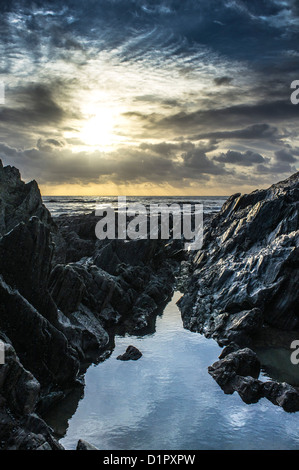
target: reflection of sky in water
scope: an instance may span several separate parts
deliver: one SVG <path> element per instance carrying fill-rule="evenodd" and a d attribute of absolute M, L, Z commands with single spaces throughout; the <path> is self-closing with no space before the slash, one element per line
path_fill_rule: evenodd
<path fill-rule="evenodd" d="M 168 304 L 162 317 L 157 318 L 156 333 L 143 338 L 133 337 L 116 337 L 116 347 L 111 357 L 99 365 L 90 367 L 87 372 L 84 398 L 80 401 L 76 412 L 70 420 L 66 436 L 60 442 L 68 449 L 75 449 L 78 439 L 82 438 L 102 449 L 190 450 L 200 449 L 294 449 L 299 447 L 299 414 L 288 414 L 265 399 L 256 404 L 250 405 L 244 404 L 238 395 L 225 395 L 220 388 L 207 372 L 207 367 L 219 357 L 220 349 L 214 341 L 183 329 L 178 308 L 175 303 L 181 294 L 176 293 L 172 302 Z M 116 356 L 123 353 L 129 344 L 133 344 L 140 349 L 144 356 L 137 361 L 124 362 L 116 360 Z"/>

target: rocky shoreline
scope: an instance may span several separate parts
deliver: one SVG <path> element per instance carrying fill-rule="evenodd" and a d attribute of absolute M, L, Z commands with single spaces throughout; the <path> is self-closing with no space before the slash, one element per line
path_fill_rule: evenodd
<path fill-rule="evenodd" d="M 104 360 L 111 354 L 116 326 L 127 332 L 136 332 L 148 327 L 152 319 L 171 297 L 179 270 L 186 270 L 179 280 L 186 291 L 179 304 L 185 328 L 215 339 L 224 349 L 219 360 L 207 370 L 227 394 L 236 391 L 246 403 L 254 403 L 264 396 L 287 411 L 299 411 L 299 390 L 291 385 L 272 381 L 262 383 L 259 379 L 261 365 L 254 350 L 254 344 L 260 333 L 269 327 L 282 331 L 299 332 L 298 298 L 299 264 L 298 248 L 299 244 L 299 173 L 267 190 L 230 197 L 220 212 L 205 222 L 204 244 L 201 250 L 191 256 L 183 251 L 183 241 L 145 240 L 98 240 L 95 235 L 95 225 L 99 219 L 93 214 L 82 216 L 63 216 L 53 219 L 44 205 L 36 182 L 24 183 L 17 168 L 5 166 L 0 163 L 0 339 L 5 345 L 5 364 L 0 366 L 0 449 L 29 449 L 64 450 L 42 418 L 47 411 L 76 387 L 84 387 L 84 373 L 89 365 Z M 136 359 L 141 356 L 132 348 L 121 360 Z M 81 439 L 77 450 L 87 450 L 89 445 Z"/>
<path fill-rule="evenodd" d="M 246 195 L 236 194 L 230 197 L 219 212 L 205 227 L 204 240 L 202 249 L 196 253 L 192 261 L 192 274 L 186 293 L 179 303 L 185 327 L 214 339 L 225 349 L 217 362 L 209 367 L 209 372 L 226 393 L 237 391 L 245 403 L 253 403 L 264 397 L 288 411 L 299 411 L 299 389 L 289 384 L 270 381 L 263 383 L 258 378 L 261 365 L 254 350 L 256 342 L 263 336 L 263 341 L 267 341 L 269 327 L 276 332 L 276 342 L 281 336 L 281 343 L 285 347 L 285 338 L 289 332 L 289 337 L 299 338 L 299 268 L 299 172 L 286 180 L 273 185 L 268 190 L 258 190 Z M 241 357 L 243 363 L 254 362 L 253 370 L 240 364 Z M 288 346 L 291 357 L 290 341 Z"/>
<path fill-rule="evenodd" d="M 62 399 L 76 386 L 82 386 L 84 372 L 91 363 L 103 360 L 111 353 L 115 325 L 120 325 L 127 331 L 135 331 L 146 327 L 152 316 L 172 296 L 176 270 L 179 266 L 181 251 L 177 244 L 143 240 L 98 240 L 95 235 L 95 226 L 98 219 L 94 215 L 73 217 L 61 217 L 55 220 L 43 204 L 38 186 L 34 181 L 26 184 L 22 181 L 18 169 L 0 164 L 0 338 L 5 345 L 6 362 L 0 368 L 0 449 L 62 449 L 41 417 L 53 404 Z"/>

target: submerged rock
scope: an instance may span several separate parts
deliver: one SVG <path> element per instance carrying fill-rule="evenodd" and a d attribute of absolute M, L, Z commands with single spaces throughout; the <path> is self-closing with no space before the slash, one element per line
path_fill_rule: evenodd
<path fill-rule="evenodd" d="M 99 450 L 96 447 L 84 440 L 80 439 L 77 444 L 76 450 L 85 450 L 83 451 L 92 450 Z"/>

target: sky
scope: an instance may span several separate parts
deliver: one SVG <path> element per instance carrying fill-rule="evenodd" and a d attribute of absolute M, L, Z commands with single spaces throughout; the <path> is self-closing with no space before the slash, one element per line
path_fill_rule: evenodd
<path fill-rule="evenodd" d="M 259 188 L 264 188 L 291 175 L 299 169 L 299 143 L 298 130 L 299 106 L 291 103 L 291 82 L 299 79 L 299 0 L 118 0 L 28 1 L 0 0 L 0 80 L 5 90 L 5 98 L 0 107 L 0 158 L 4 164 L 18 167 L 25 182 L 36 179 L 43 195 L 229 195 L 236 192 L 246 193 Z"/>

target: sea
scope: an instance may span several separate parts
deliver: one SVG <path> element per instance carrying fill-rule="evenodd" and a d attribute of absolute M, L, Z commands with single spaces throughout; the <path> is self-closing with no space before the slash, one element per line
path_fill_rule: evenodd
<path fill-rule="evenodd" d="M 118 205 L 118 197 L 116 196 L 95 197 L 91 196 L 44 196 L 42 200 L 51 213 L 53 217 L 58 217 L 61 215 L 80 215 L 90 213 L 100 206 L 111 206 L 116 208 Z M 164 204 L 169 205 L 174 204 L 185 205 L 190 204 L 193 206 L 200 203 L 203 207 L 203 212 L 207 214 L 218 212 L 226 200 L 228 196 L 194 196 L 190 197 L 182 196 L 173 196 L 169 197 L 165 196 L 129 196 L 125 198 L 127 204 L 134 204 L 138 203 L 147 207 L 151 204 Z"/>

